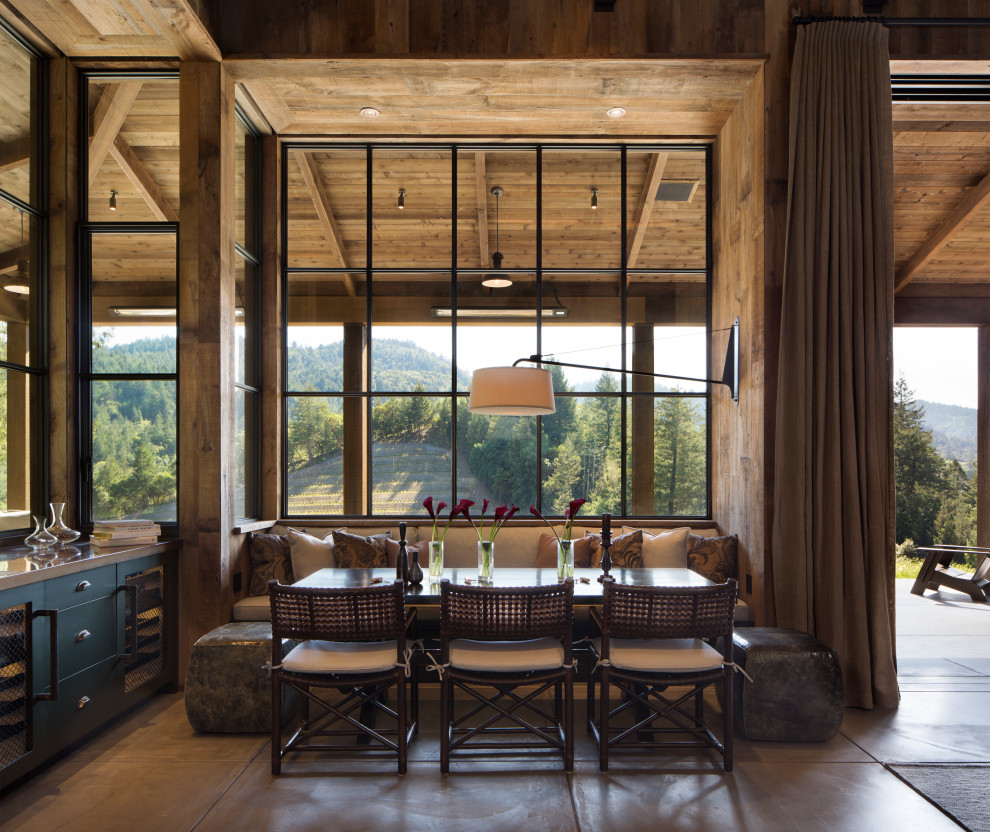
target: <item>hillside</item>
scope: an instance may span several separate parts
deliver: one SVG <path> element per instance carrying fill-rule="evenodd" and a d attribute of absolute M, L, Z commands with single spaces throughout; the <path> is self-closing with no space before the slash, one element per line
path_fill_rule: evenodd
<path fill-rule="evenodd" d="M 971 462 L 975 462 L 977 454 L 977 409 L 917 399 L 917 403 L 924 407 L 925 425 L 931 431 L 936 449 L 947 459 L 957 459 L 966 469 Z"/>

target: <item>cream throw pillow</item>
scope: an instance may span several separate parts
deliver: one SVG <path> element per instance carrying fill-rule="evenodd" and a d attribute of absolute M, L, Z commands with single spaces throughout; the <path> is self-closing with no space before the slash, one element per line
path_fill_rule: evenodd
<path fill-rule="evenodd" d="M 322 540 L 297 529 L 289 528 L 287 532 L 290 545 L 290 556 L 294 578 L 298 581 L 310 575 L 319 569 L 337 567 L 331 530 Z"/>
<path fill-rule="evenodd" d="M 644 568 L 687 568 L 688 537 L 691 531 L 690 527 L 681 527 L 653 535 L 643 530 L 642 557 Z M 622 527 L 623 535 L 635 530 L 631 527 Z"/>

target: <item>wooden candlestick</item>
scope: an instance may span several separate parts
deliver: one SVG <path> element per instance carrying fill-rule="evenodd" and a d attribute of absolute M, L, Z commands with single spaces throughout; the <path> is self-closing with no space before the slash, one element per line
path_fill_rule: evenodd
<path fill-rule="evenodd" d="M 611 543 L 611 517 L 610 513 L 603 513 L 601 523 L 601 538 L 602 552 L 601 567 L 603 571 L 598 580 L 602 582 L 607 579 L 612 579 L 609 573 L 611 568 L 611 560 L 609 551 Z"/>

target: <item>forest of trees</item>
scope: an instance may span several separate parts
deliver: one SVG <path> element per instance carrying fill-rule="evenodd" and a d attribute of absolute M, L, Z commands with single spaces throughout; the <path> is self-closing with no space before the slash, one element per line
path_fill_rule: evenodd
<path fill-rule="evenodd" d="M 968 471 L 955 459 L 947 460 L 937 452 L 930 429 L 926 429 L 924 407 L 918 404 L 902 375 L 895 384 L 894 403 L 895 506 L 896 539 L 899 545 L 911 540 L 915 546 L 930 546 L 934 543 L 976 545 L 976 463 Z"/>

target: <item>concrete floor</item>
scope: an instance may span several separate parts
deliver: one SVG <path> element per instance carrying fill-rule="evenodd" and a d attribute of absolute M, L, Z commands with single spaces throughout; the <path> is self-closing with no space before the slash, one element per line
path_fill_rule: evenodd
<path fill-rule="evenodd" d="M 825 744 L 752 743 L 737 739 L 735 773 L 723 775 L 718 758 L 707 751 L 663 752 L 644 758 L 615 757 L 609 774 L 598 773 L 594 748 L 583 729 L 577 731 L 575 772 L 564 774 L 558 761 L 521 757 L 499 761 L 454 763 L 449 777 L 439 776 L 436 701 L 424 701 L 422 733 L 412 747 L 408 776 L 396 776 L 393 761 L 305 757 L 288 758 L 280 778 L 271 777 L 266 735 L 197 735 L 187 725 L 181 694 L 161 696 L 2 799 L 0 829 L 171 832 L 310 830 L 520 830 L 705 830 L 898 832 L 956 830 L 958 825 L 884 767 L 897 762 L 990 762 L 990 605 L 978 605 L 948 590 L 919 598 L 909 594 L 910 581 L 898 581 L 898 644 L 902 698 L 899 710 L 847 711 L 839 736 Z"/>

